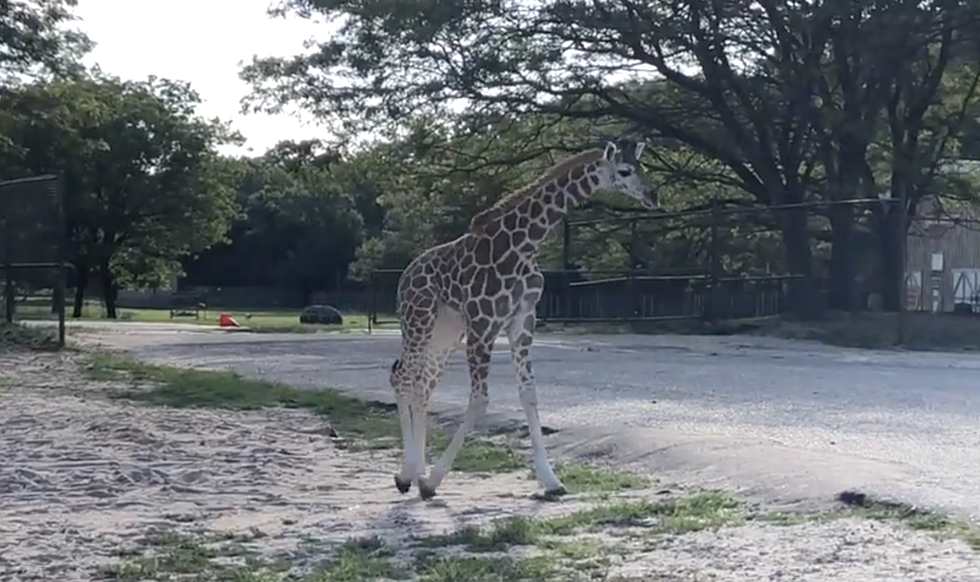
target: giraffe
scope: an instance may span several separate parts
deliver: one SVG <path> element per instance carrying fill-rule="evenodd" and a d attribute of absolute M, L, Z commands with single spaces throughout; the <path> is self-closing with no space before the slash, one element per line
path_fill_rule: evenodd
<path fill-rule="evenodd" d="M 659 205 L 637 161 L 646 144 L 621 140 L 607 143 L 604 149 L 591 149 L 563 159 L 533 182 L 472 218 L 469 231 L 458 238 L 422 252 L 404 270 L 397 285 L 398 309 L 402 338 L 402 353 L 390 368 L 390 383 L 395 393 L 403 441 L 403 465 L 394 479 L 398 492 L 408 493 L 414 481 L 423 500 L 431 499 L 462 448 L 466 436 L 484 416 L 488 405 L 488 377 L 492 348 L 502 331 L 507 335 L 516 372 L 520 401 L 527 418 L 535 475 L 545 488 L 544 498 L 556 498 L 566 493 L 545 452 L 529 352 L 535 327 L 535 309 L 545 282 L 535 257 L 547 233 L 556 226 L 572 205 L 600 189 L 613 190 L 638 200 L 651 209 Z M 428 402 L 454 350 L 465 344 L 470 383 L 469 401 L 463 420 L 443 454 L 425 478 L 426 422 Z"/>

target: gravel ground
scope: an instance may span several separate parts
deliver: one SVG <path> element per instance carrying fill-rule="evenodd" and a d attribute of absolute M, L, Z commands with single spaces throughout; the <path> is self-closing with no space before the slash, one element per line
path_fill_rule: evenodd
<path fill-rule="evenodd" d="M 334 448 L 323 436 L 323 422 L 301 411 L 241 412 L 150 408 L 104 398 L 104 386 L 81 378 L 73 354 L 42 354 L 0 350 L 0 449 L 5 453 L 0 482 L 0 581 L 62 580 L 70 582 L 95 579 L 94 570 L 122 546 L 160 527 L 225 532 L 262 531 L 262 537 L 251 542 L 264 556 L 308 564 L 310 539 L 319 540 L 316 560 L 347 538 L 378 535 L 394 547 L 403 548 L 409 535 L 428 535 L 517 515 L 530 516 L 574 511 L 597 502 L 582 497 L 559 504 L 539 504 L 527 498 L 537 485 L 522 475 L 477 476 L 454 473 L 446 482 L 441 502 L 426 505 L 395 494 L 390 482 L 397 460 L 392 452 L 353 453 Z M 980 577 L 980 558 L 966 544 L 953 540 L 942 541 L 895 523 L 851 518 L 780 525 L 763 521 L 657 538 L 600 530 L 614 550 L 605 580 L 829 581 L 843 577 L 853 580 L 977 581 Z M 657 495 L 653 490 L 632 492 L 631 496 Z"/>

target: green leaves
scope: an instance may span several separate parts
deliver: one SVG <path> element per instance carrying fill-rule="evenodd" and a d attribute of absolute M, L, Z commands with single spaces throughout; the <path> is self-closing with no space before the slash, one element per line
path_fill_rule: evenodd
<path fill-rule="evenodd" d="M 223 124 L 198 118 L 193 111 L 199 99 L 186 83 L 155 78 L 140 82 L 95 75 L 76 78 L 36 82 L 7 90 L 0 102 L 0 129 L 15 145 L 0 152 L 1 168 L 16 168 L 16 174 L 27 175 L 53 171 L 64 173 L 70 243 L 77 268 L 109 268 L 122 280 L 160 279 L 173 270 L 178 257 L 204 249 L 224 237 L 229 221 L 235 211 L 234 192 L 220 178 L 214 149 L 233 138 Z"/>

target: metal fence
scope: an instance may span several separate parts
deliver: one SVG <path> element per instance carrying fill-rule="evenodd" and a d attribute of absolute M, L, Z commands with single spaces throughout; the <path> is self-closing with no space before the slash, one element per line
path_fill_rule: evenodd
<path fill-rule="evenodd" d="M 65 340 L 65 323 L 66 237 L 63 183 L 58 175 L 43 175 L 24 179 L 0 182 L 0 268 L 4 275 L 4 309 L 6 322 L 13 323 L 15 316 L 15 300 L 19 290 L 35 286 L 53 288 L 52 307 L 58 318 L 58 344 L 63 347 Z"/>
<path fill-rule="evenodd" d="M 565 269 L 545 272 L 545 289 L 537 308 L 538 320 L 557 322 L 627 322 L 685 320 L 718 321 L 779 315 L 787 311 L 787 299 L 793 291 L 803 291 L 815 305 L 821 301 L 822 281 L 811 272 L 795 272 L 791 269 L 757 269 L 753 272 L 733 270 L 727 260 L 732 252 L 731 227 L 734 222 L 753 223 L 758 231 L 776 231 L 787 218 L 800 219 L 805 229 L 809 220 L 826 217 L 832 209 L 848 208 L 856 212 L 865 209 L 881 210 L 900 200 L 860 199 L 757 207 L 711 205 L 705 208 L 680 212 L 636 214 L 612 218 L 568 219 L 563 222 L 561 261 Z M 571 249 L 575 229 L 590 225 L 621 226 L 632 237 L 627 244 L 630 264 L 641 263 L 632 252 L 642 234 L 637 224 L 659 222 L 665 232 L 684 228 L 698 231 L 707 242 L 700 259 L 682 272 L 650 269 L 634 269 L 600 272 L 575 269 Z M 369 312 L 374 323 L 388 323 L 397 306 L 395 293 L 400 269 L 377 270 L 370 279 L 371 308 Z"/>

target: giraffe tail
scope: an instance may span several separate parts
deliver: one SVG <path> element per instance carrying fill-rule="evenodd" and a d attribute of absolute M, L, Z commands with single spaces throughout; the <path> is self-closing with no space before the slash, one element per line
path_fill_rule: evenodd
<path fill-rule="evenodd" d="M 397 380 L 398 373 L 402 368 L 402 363 L 401 359 L 396 359 L 393 363 L 390 369 L 390 382 L 392 387 L 397 387 L 398 383 L 398 378 Z"/>

